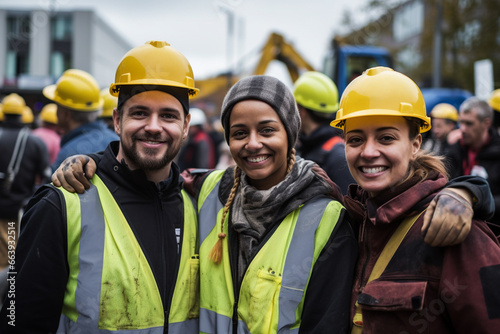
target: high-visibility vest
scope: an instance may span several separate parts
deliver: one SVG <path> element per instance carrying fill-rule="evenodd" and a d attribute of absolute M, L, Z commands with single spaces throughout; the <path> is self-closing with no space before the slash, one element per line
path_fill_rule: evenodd
<path fill-rule="evenodd" d="M 57 333 L 99 333 L 111 331 L 115 333 L 164 333 L 165 316 L 168 316 L 168 333 L 198 333 L 199 295 L 199 259 L 197 253 L 197 225 L 196 212 L 189 196 L 183 192 L 184 212 L 184 219 L 180 265 L 169 314 L 165 314 L 160 293 L 150 266 L 134 234 L 115 200 L 101 179 L 96 174 L 92 179 L 90 189 L 83 194 L 70 193 L 59 187 L 66 202 L 69 275 L 64 298 L 64 303 Z"/>
<path fill-rule="evenodd" d="M 313 267 L 329 239 L 343 208 L 340 203 L 327 197 L 320 196 L 309 201 L 288 215 L 280 224 L 252 260 L 243 278 L 237 302 L 237 333 L 272 333 L 283 332 L 298 333 L 301 321 L 301 316 L 306 291 Z M 203 184 L 198 201 L 200 244 L 200 333 L 233 333 L 234 297 L 232 274 L 228 253 L 228 237 L 223 240 L 223 254 L 221 263 L 216 264 L 208 259 L 209 252 L 218 239 L 220 230 L 223 205 L 219 199 L 218 194 L 222 172 L 212 172 Z M 224 233 L 228 233 L 228 213 L 224 226 Z"/>

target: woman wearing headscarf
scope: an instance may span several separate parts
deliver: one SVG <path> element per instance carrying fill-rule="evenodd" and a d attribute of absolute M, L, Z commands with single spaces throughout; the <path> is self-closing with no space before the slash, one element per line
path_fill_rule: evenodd
<path fill-rule="evenodd" d="M 197 196 L 199 212 L 200 244 L 200 331 L 208 333 L 275 333 L 283 331 L 299 332 L 345 332 L 348 326 L 347 307 L 349 303 L 353 268 L 356 258 L 356 240 L 346 217 L 345 209 L 338 200 L 341 194 L 327 179 L 325 172 L 311 161 L 296 158 L 294 149 L 300 128 L 300 117 L 292 94 L 283 82 L 269 76 L 251 76 L 241 80 L 230 89 L 223 102 L 221 117 L 226 139 L 237 167 L 210 173 L 202 178 Z"/>

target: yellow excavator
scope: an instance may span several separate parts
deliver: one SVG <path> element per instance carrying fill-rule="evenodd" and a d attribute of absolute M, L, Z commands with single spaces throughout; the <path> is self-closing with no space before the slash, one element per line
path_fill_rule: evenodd
<path fill-rule="evenodd" d="M 285 64 L 291 78 L 292 82 L 296 82 L 302 71 L 310 71 L 314 70 L 313 66 L 308 63 L 294 48 L 292 45 L 285 41 L 284 37 L 276 33 L 272 33 L 261 50 L 261 56 L 252 74 L 256 75 L 260 75 L 264 74 L 268 66 L 273 60 L 277 60 Z M 202 80 L 196 80 L 196 87 L 200 89 L 200 93 L 196 97 L 192 99 L 193 104 L 202 104 L 209 103 L 219 114 L 223 99 L 229 88 L 241 78 L 240 75 L 228 73 L 219 75 L 215 77 Z"/>

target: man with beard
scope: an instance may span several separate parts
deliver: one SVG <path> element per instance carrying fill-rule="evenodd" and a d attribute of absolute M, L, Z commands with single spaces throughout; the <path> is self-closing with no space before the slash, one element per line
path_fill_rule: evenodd
<path fill-rule="evenodd" d="M 196 212 L 190 198 L 181 188 L 179 168 L 172 161 L 179 151 L 189 129 L 189 97 L 197 94 L 190 64 L 184 56 L 165 42 L 153 41 L 131 50 L 124 56 L 116 71 L 115 82 L 110 87 L 110 93 L 118 98 L 118 106 L 113 112 L 114 129 L 121 139 L 109 144 L 104 153 L 95 155 L 99 171 L 90 179 L 89 190 L 81 194 L 72 194 L 62 189 L 47 185 L 37 192 L 30 203 L 22 221 L 23 229 L 9 275 L 10 288 L 0 316 L 0 333 L 94 333 L 100 331 L 159 333 L 198 333 L 199 291 Z"/>

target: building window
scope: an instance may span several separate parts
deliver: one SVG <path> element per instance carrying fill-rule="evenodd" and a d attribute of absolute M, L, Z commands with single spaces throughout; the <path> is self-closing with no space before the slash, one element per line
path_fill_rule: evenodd
<path fill-rule="evenodd" d="M 393 29 L 394 38 L 398 43 L 412 37 L 421 33 L 423 29 L 424 13 L 424 6 L 421 1 L 415 1 L 404 6 L 394 14 Z"/>
<path fill-rule="evenodd" d="M 7 32 L 10 38 L 29 38 L 30 26 L 30 16 L 12 16 L 7 18 Z"/>
<path fill-rule="evenodd" d="M 71 39 L 72 31 L 72 22 L 71 17 L 65 16 L 57 16 L 52 19 L 51 30 L 52 35 L 52 39 L 56 41 L 66 41 Z"/>
<path fill-rule="evenodd" d="M 5 68 L 5 72 L 4 85 L 16 85 L 17 79 L 20 75 L 25 75 L 29 74 L 29 58 L 30 24 L 30 17 L 27 15 L 12 15 L 7 17 L 7 44 Z"/>
<path fill-rule="evenodd" d="M 71 59 L 72 51 L 72 17 L 67 15 L 52 17 L 51 24 L 51 44 L 50 67 L 50 74 L 55 78 L 59 77 L 64 71 L 72 67 Z"/>
<path fill-rule="evenodd" d="M 70 56 L 71 55 L 56 51 L 51 53 L 50 66 L 51 76 L 55 78 L 59 77 L 64 71 L 70 68 L 71 68 L 71 61 Z"/>

